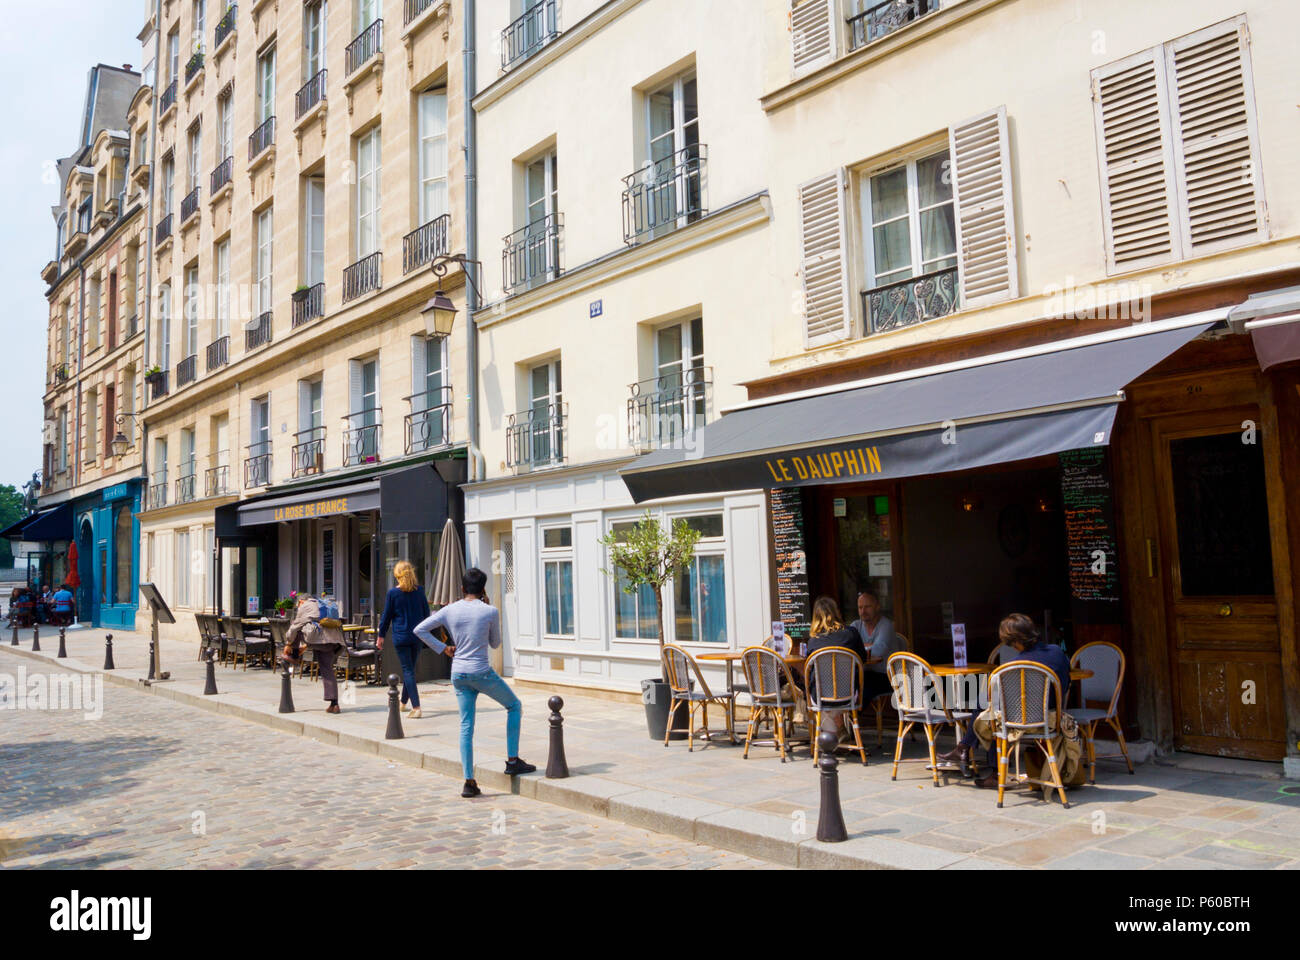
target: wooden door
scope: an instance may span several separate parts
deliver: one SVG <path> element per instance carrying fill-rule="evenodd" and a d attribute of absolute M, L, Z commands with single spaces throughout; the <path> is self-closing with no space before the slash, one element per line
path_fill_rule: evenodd
<path fill-rule="evenodd" d="M 1285 755 L 1285 718 L 1268 487 L 1262 436 L 1250 427 L 1261 422 L 1256 407 L 1157 418 L 1152 424 L 1160 548 L 1148 563 L 1161 565 L 1170 661 L 1175 747 L 1195 752 L 1277 761 Z"/>

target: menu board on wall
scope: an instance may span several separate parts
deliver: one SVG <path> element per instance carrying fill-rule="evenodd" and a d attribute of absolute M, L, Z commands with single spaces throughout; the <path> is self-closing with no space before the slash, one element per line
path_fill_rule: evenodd
<path fill-rule="evenodd" d="M 1119 569 L 1112 492 L 1105 448 L 1092 448 L 1062 452 L 1059 456 L 1071 594 L 1076 601 L 1114 603 L 1119 601 Z"/>
<path fill-rule="evenodd" d="M 772 527 L 772 541 L 775 558 L 778 610 L 779 619 L 785 624 L 786 635 L 798 642 L 809 639 L 811 617 L 802 495 L 799 489 L 771 489 L 769 493 L 770 514 Z"/>

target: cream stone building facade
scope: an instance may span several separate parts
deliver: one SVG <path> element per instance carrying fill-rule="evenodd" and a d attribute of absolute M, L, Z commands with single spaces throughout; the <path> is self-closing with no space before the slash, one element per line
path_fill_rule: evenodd
<path fill-rule="evenodd" d="M 464 469 L 466 441 L 466 329 L 463 311 L 451 339 L 429 340 L 421 309 L 439 285 L 463 308 L 463 276 L 455 266 L 442 284 L 429 271 L 434 258 L 465 250 L 463 106 L 457 18 L 444 2 L 285 3 L 272 0 L 228 6 L 167 0 L 156 11 L 158 58 L 154 192 L 154 297 L 149 329 L 149 363 L 157 368 L 145 413 L 149 493 L 141 521 L 145 570 L 178 614 L 176 636 L 194 636 L 192 612 L 219 609 L 227 615 L 262 610 L 297 588 L 335 597 L 347 619 L 370 614 L 372 588 L 382 601 L 388 579 L 383 567 L 410 553 L 427 578 L 447 511 L 455 512 L 453 487 L 414 518 L 389 515 L 403 505 L 387 486 L 398 473 L 426 484 Z M 288 521 L 252 516 L 239 503 L 289 502 Z"/>

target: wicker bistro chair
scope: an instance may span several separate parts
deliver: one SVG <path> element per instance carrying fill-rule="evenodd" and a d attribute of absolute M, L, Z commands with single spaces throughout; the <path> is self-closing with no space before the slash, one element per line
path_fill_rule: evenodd
<path fill-rule="evenodd" d="M 203 661 L 207 651 L 211 646 L 212 630 L 209 615 L 202 613 L 195 613 L 195 620 L 199 635 L 199 640 L 197 658 L 199 662 Z"/>
<path fill-rule="evenodd" d="M 228 660 L 233 664 L 237 665 L 236 656 L 236 647 L 238 642 L 243 639 L 243 626 L 239 617 L 227 616 L 220 618 L 220 624 L 222 639 L 221 659 L 223 663 Z"/>
<path fill-rule="evenodd" d="M 1098 724 L 1104 720 L 1115 732 L 1121 753 L 1103 755 L 1103 759 L 1122 756 L 1131 775 L 1134 770 L 1127 748 L 1117 710 L 1125 668 L 1125 657 L 1119 647 L 1106 641 L 1097 641 L 1082 645 L 1071 658 L 1071 668 L 1091 670 L 1095 676 L 1078 681 L 1081 706 L 1067 710 L 1077 723 L 1086 743 L 1090 768 L 1089 783 L 1095 783 L 1096 762 L 1095 735 Z M 1088 701 L 1107 703 L 1105 708 L 1088 707 Z"/>
<path fill-rule="evenodd" d="M 845 721 L 851 724 L 855 744 L 863 764 L 867 764 L 866 754 L 862 741 L 858 715 L 862 705 L 864 667 L 858 655 L 852 650 L 842 647 L 827 647 L 815 651 L 805 663 L 805 675 L 809 709 L 815 717 L 812 740 L 813 762 L 819 757 L 817 737 L 821 730 L 823 714 L 845 714 Z"/>
<path fill-rule="evenodd" d="M 703 739 L 712 740 L 708 727 L 707 709 L 709 702 L 716 702 L 722 705 L 726 714 L 728 736 L 732 744 L 736 743 L 734 728 L 734 692 L 713 693 L 702 675 L 697 661 L 681 647 L 675 644 L 665 644 L 663 657 L 664 675 L 670 687 L 669 719 L 665 735 L 664 746 L 668 746 L 672 733 L 681 731 L 673 728 L 672 721 L 678 701 L 688 704 L 688 751 L 693 751 L 693 741 L 696 728 L 694 719 L 697 705 L 701 710 Z M 696 682 L 692 684 L 692 672 Z"/>
<path fill-rule="evenodd" d="M 888 693 L 878 694 L 871 699 L 871 704 L 874 713 L 877 737 L 877 749 L 883 748 L 883 720 L 885 707 L 889 704 L 893 697 L 892 691 Z M 902 644 L 906 651 L 910 652 L 914 649 L 910 640 L 904 634 L 896 633 L 897 640 Z M 913 731 L 911 739 L 915 740 L 915 735 Z"/>
<path fill-rule="evenodd" d="M 242 622 L 239 618 L 232 618 L 235 630 L 231 638 L 233 649 L 233 665 L 238 666 L 241 656 L 243 660 L 244 670 L 247 670 L 250 655 L 259 662 L 264 658 L 268 658 L 272 651 L 272 642 L 268 637 L 254 636 L 247 635 Z"/>
<path fill-rule="evenodd" d="M 951 710 L 946 703 L 944 685 L 926 660 L 912 653 L 899 652 L 891 655 L 887 662 L 887 670 L 894 693 L 899 722 L 891 780 L 896 780 L 901 757 L 903 737 L 917 724 L 924 727 L 928 743 L 929 760 L 935 786 L 939 784 L 940 771 L 936 753 L 936 735 L 945 725 L 953 725 L 960 736 L 960 726 L 974 717 L 971 712 Z"/>
<path fill-rule="evenodd" d="M 1034 661 L 1013 660 L 997 668 L 991 675 L 989 685 L 989 702 L 993 717 L 993 730 L 998 753 L 998 807 L 1003 804 L 1009 754 L 1015 748 L 1019 767 L 1019 750 L 1027 742 L 1037 745 L 1045 754 L 1052 777 L 1050 781 L 1025 777 L 1021 781 L 1042 787 L 1045 801 L 1053 787 L 1058 791 L 1064 808 L 1069 808 L 1057 759 L 1052 748 L 1052 739 L 1060 734 L 1060 716 L 1063 706 L 1052 717 L 1048 703 L 1064 704 L 1059 680 L 1053 671 Z M 1013 744 L 1009 737 L 1014 731 L 1019 739 Z"/>
<path fill-rule="evenodd" d="M 793 691 L 796 689 L 789 668 L 782 657 L 766 646 L 747 647 L 742 653 L 742 666 L 751 697 L 751 705 L 743 757 L 747 759 L 750 745 L 755 742 L 754 734 L 765 718 L 771 719 L 773 727 L 773 740 L 769 741 L 780 751 L 782 762 L 787 760 L 788 733 L 796 704 Z M 788 695 L 783 690 L 791 691 Z"/>
<path fill-rule="evenodd" d="M 351 680 L 355 671 L 359 678 L 368 683 L 378 682 L 378 665 L 377 650 L 359 650 L 348 645 L 341 620 L 327 618 L 321 620 L 320 624 L 325 643 L 333 642 L 341 647 L 335 662 L 336 671 L 340 673 L 343 680 Z"/>

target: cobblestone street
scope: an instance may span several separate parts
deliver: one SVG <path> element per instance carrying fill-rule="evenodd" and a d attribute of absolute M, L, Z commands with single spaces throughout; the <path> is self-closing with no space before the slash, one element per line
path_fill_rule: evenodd
<path fill-rule="evenodd" d="M 732 868 L 768 866 L 760 861 L 485 788 L 483 796 L 472 801 L 459 797 L 459 781 L 299 738 L 105 684 L 103 717 L 88 721 L 80 711 L 18 710 L 0 713 L 0 764 L 6 783 L 0 798 L 0 866 L 57 868 L 593 868 Z M 46 670 L 0 650 L 0 672 L 16 675 L 20 664 L 32 675 Z"/>

